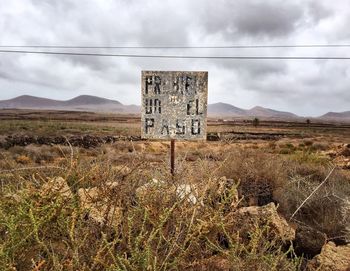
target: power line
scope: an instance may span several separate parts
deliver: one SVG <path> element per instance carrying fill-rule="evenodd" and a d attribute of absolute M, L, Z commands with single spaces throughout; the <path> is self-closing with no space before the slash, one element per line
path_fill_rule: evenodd
<path fill-rule="evenodd" d="M 41 48 L 64 49 L 243 49 L 266 48 L 345 48 L 350 47 L 350 44 L 298 44 L 294 45 L 238 45 L 216 46 L 77 46 L 55 45 L 0 45 L 0 48 Z"/>
<path fill-rule="evenodd" d="M 179 59 L 219 59 L 217 60 L 226 59 L 231 59 L 262 60 L 350 60 L 350 57 L 324 56 L 221 56 L 191 55 L 153 55 L 131 54 L 116 54 L 94 53 L 68 52 L 41 51 L 17 50 L 0 50 L 0 53 L 32 54 L 57 55 L 83 56 L 106 57 L 113 57 L 136 58 L 146 58 Z"/>

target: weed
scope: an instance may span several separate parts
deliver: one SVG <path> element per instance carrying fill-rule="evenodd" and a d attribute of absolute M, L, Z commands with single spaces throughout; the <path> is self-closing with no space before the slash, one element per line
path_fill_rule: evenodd
<path fill-rule="evenodd" d="M 21 175 L 22 182 L 20 186 L 13 182 L 1 190 L 0 211 L 0 269 L 5 270 L 13 269 L 20 270 L 36 269 L 39 265 L 42 270 L 196 270 L 210 267 L 219 270 L 225 266 L 235 270 L 267 270 L 299 270 L 300 258 L 289 258 L 290 251 L 284 250 L 285 245 L 276 238 L 271 236 L 269 227 L 257 226 L 250 228 L 248 239 L 242 237 L 247 235 L 235 219 L 237 197 L 234 183 L 227 186 L 226 179 L 218 180 L 216 175 L 220 175 L 226 165 L 219 169 L 210 161 L 200 160 L 194 165 L 178 168 L 178 176 L 171 182 L 162 181 L 155 189 L 146 185 L 150 177 L 156 177 L 162 180 L 170 179 L 166 163 L 158 167 L 158 171 L 151 168 L 143 162 L 143 155 L 135 156 L 129 166 L 131 170 L 121 175 L 111 165 L 108 155 L 102 153 L 95 158 L 80 157 L 78 151 L 73 158 L 68 156 L 63 164 L 66 168 L 60 172 L 36 173 L 31 178 L 26 174 Z M 93 221 L 86 216 L 86 211 L 80 201 L 77 192 L 81 188 L 95 187 L 99 191 L 96 200 L 102 199 L 106 206 L 117 207 L 121 210 L 119 223 L 109 223 L 108 219 L 102 224 Z M 196 204 L 178 196 L 175 188 L 182 183 L 181 179 L 195 186 L 198 199 Z M 73 194 L 61 192 L 57 189 L 43 189 L 51 184 L 51 177 L 60 174 L 66 179 Z M 143 197 L 136 193 L 137 189 L 145 185 L 148 187 Z M 249 176 L 265 176 L 247 172 L 240 177 Z M 193 175 L 193 170 L 197 170 L 198 174 Z M 266 166 L 265 170 L 271 170 L 270 166 Z"/>
<path fill-rule="evenodd" d="M 16 159 L 17 163 L 22 164 L 28 164 L 32 161 L 31 160 L 28 156 L 22 155 L 18 156 Z"/>
<path fill-rule="evenodd" d="M 295 220 L 316 230 L 325 234 L 328 238 L 341 243 L 348 239 L 347 231 L 348 219 L 339 219 L 345 217 L 343 213 L 347 213 L 348 203 L 347 199 L 350 192 L 350 180 L 339 171 L 335 171 L 327 182 L 312 196 L 295 216 Z M 294 168 L 291 173 L 291 179 L 282 190 L 276 191 L 275 196 L 280 205 L 280 209 L 288 219 L 299 206 L 315 189 L 325 178 L 329 172 L 326 167 L 318 165 L 300 165 Z"/>

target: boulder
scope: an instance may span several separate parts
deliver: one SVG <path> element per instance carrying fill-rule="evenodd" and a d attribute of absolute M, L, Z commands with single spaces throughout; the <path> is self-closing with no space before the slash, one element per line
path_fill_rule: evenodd
<path fill-rule="evenodd" d="M 60 196 L 64 199 L 70 199 L 74 196 L 73 195 L 69 186 L 66 181 L 66 180 L 61 177 L 56 177 L 52 179 L 51 179 L 43 185 L 41 191 L 41 195 L 44 196 L 55 194 L 59 195 Z"/>
<path fill-rule="evenodd" d="M 300 255 L 304 254 L 303 255 L 309 258 L 311 258 L 320 253 L 323 246 L 326 242 L 327 238 L 326 234 L 325 234 L 310 227 L 309 226 L 299 225 L 296 231 L 296 237 L 294 242 L 296 254 Z"/>
<path fill-rule="evenodd" d="M 184 200 L 189 203 L 194 204 L 198 204 L 198 192 L 195 186 L 190 184 L 185 183 L 174 186 L 170 185 L 163 181 L 154 178 L 150 180 L 150 181 L 136 189 L 136 196 L 138 200 L 144 199 L 151 195 L 154 192 L 165 191 L 170 197 L 170 194 L 176 195 L 177 199 Z"/>
<path fill-rule="evenodd" d="M 165 184 L 165 182 L 153 178 L 145 184 L 141 186 L 136 189 L 136 197 L 139 201 L 140 200 L 146 197 L 152 193 L 155 189 L 159 189 L 163 187 Z"/>
<path fill-rule="evenodd" d="M 207 186 L 203 200 L 205 205 L 209 205 L 216 208 L 224 204 L 228 211 L 232 209 L 237 207 L 240 201 L 238 192 L 237 188 L 238 184 L 232 179 L 229 179 L 224 176 L 217 179 L 212 179 L 212 184 Z"/>
<path fill-rule="evenodd" d="M 197 204 L 198 200 L 198 194 L 197 190 L 193 185 L 187 184 L 180 184 L 176 189 L 176 194 L 178 198 L 182 200 L 185 199 L 186 199 L 186 201 L 194 205 Z M 200 202 L 201 205 L 204 205 L 202 204 L 204 203 Z"/>
<path fill-rule="evenodd" d="M 104 195 L 102 188 L 96 187 L 86 189 L 82 188 L 78 190 L 78 194 L 80 201 L 81 207 L 86 210 L 89 218 L 96 223 L 103 226 L 107 225 L 115 227 L 121 223 L 122 215 L 122 208 L 116 205 L 114 201 L 110 200 L 108 196 Z M 106 185 L 113 189 L 114 183 L 106 184 Z"/>
<path fill-rule="evenodd" d="M 112 170 L 118 174 L 122 175 L 126 175 L 130 174 L 132 170 L 127 166 L 125 165 L 116 165 L 118 166 L 114 166 L 113 165 Z"/>
<path fill-rule="evenodd" d="M 342 148 L 340 152 L 340 155 L 342 155 L 346 157 L 350 157 L 350 147 L 348 147 L 349 144 L 346 145 L 346 143 Z"/>
<path fill-rule="evenodd" d="M 207 141 L 220 141 L 221 137 L 220 139 L 220 133 L 210 132 L 212 133 L 207 133 Z"/>
<path fill-rule="evenodd" d="M 323 246 L 321 253 L 313 258 L 307 265 L 308 270 L 313 271 L 313 270 L 332 271 L 350 271 L 350 245 L 342 246 L 336 246 L 334 242 L 329 242 Z"/>
<path fill-rule="evenodd" d="M 350 158 L 344 157 L 346 156 L 341 155 L 341 156 L 336 157 L 334 160 L 335 163 L 341 168 L 345 169 L 349 169 L 350 167 Z"/>
<path fill-rule="evenodd" d="M 280 216 L 277 211 L 277 208 L 273 202 L 264 206 L 252 206 L 239 208 L 235 213 L 235 217 L 238 223 L 240 223 L 242 228 L 241 231 L 248 232 L 256 225 L 256 221 L 260 225 L 269 225 L 271 230 L 277 237 L 283 241 L 291 241 L 295 239 L 295 230 L 287 223 L 286 219 Z"/>
<path fill-rule="evenodd" d="M 236 207 L 239 201 L 237 188 L 235 183 L 232 179 L 228 179 L 225 177 L 222 177 L 214 180 L 209 185 L 201 186 L 187 182 L 174 184 L 153 178 L 143 185 L 136 189 L 136 199 L 141 200 L 147 198 L 156 192 L 161 192 L 168 197 L 175 196 L 179 200 L 194 205 L 198 204 L 202 206 L 209 205 L 213 207 L 221 203 L 229 204 L 229 207 Z"/>

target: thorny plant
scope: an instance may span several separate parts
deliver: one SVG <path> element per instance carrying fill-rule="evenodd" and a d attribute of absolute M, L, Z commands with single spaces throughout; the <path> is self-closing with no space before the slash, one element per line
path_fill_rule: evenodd
<path fill-rule="evenodd" d="M 250 181 L 267 183 L 271 181 L 271 189 L 284 188 L 283 180 L 289 173 L 284 171 L 285 162 L 270 159 L 268 164 L 261 161 L 266 156 L 258 152 L 251 152 L 247 154 L 231 153 L 220 163 L 202 160 L 189 164 L 183 163 L 174 178 L 169 175 L 167 161 L 156 166 L 146 161 L 142 153 L 136 153 L 128 156 L 128 166 L 117 164 L 106 151 L 88 158 L 71 147 L 62 151 L 64 158 L 56 168 L 24 168 L 8 172 L 13 163 L 8 159 L 6 172 L 0 172 L 0 177 L 4 184 L 0 189 L 0 270 L 213 270 L 226 267 L 235 270 L 299 270 L 302 259 L 294 255 L 292 246 L 281 241 L 273 232 L 268 223 L 262 225 L 258 223 L 247 232 L 243 232 L 235 217 L 235 213 L 240 206 L 246 204 L 244 192 L 238 195 L 237 187 Z M 105 223 L 99 224 L 86 215 L 86 211 L 79 197 L 79 189 L 97 187 L 99 192 L 98 197 L 109 206 L 117 206 L 121 211 L 121 217 L 105 216 Z M 53 190 L 48 193 L 43 193 L 43 186 L 57 176 L 62 176 L 68 183 L 72 196 L 68 197 L 59 190 Z M 179 197 L 178 189 L 185 183 L 192 189 Z M 197 199 L 195 204 L 190 198 L 194 195 Z M 261 165 L 259 169 L 252 168 L 257 164 Z M 149 182 L 155 177 L 158 182 Z M 114 189 L 109 189 L 112 182 Z M 108 219 L 115 219 L 112 224 Z M 220 177 L 225 176 L 234 180 Z"/>

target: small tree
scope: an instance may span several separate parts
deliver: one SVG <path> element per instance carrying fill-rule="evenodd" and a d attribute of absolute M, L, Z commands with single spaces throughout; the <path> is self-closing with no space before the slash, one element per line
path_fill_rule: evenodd
<path fill-rule="evenodd" d="M 256 117 L 255 117 L 252 122 L 254 127 L 256 127 L 260 124 L 260 120 Z"/>
<path fill-rule="evenodd" d="M 310 119 L 306 119 L 307 126 L 308 124 L 309 126 L 311 122 Z"/>

